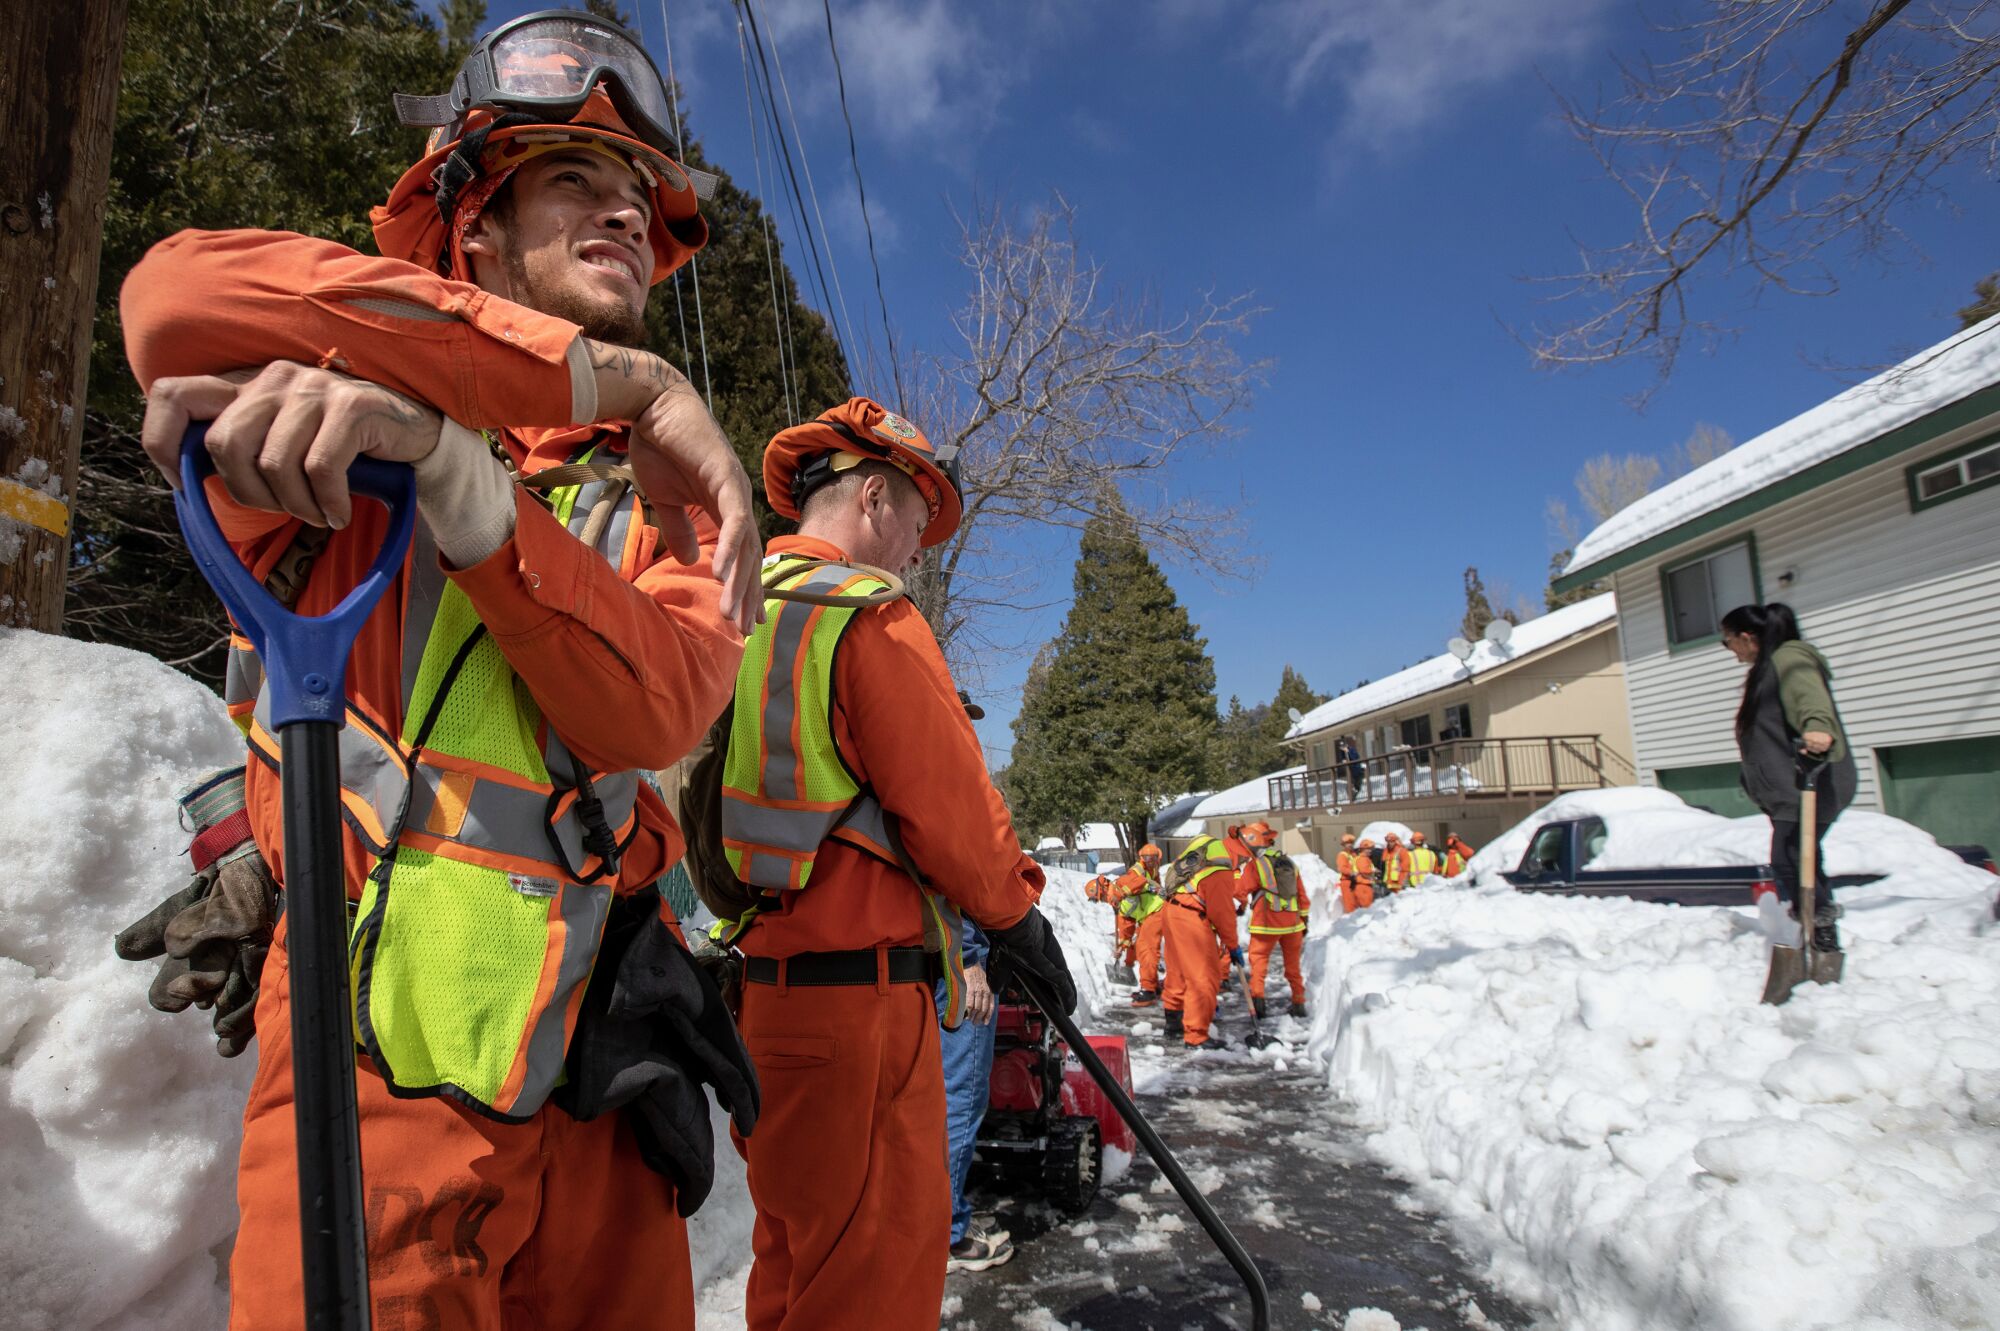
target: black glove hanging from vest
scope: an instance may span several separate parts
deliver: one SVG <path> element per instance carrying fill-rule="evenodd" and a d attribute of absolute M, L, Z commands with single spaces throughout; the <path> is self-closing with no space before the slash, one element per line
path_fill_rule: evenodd
<path fill-rule="evenodd" d="M 1078 991 L 1060 946 L 1045 917 L 1032 906 L 1021 920 L 1006 929 L 986 929 L 992 948 L 992 958 L 989 964 L 989 985 L 996 993 L 1002 991 L 1013 972 L 1018 971 L 1034 976 L 1048 987 L 1066 1015 L 1075 1012 Z"/>
<path fill-rule="evenodd" d="M 756 1072 L 714 981 L 697 965 L 660 916 L 660 897 L 655 887 L 613 901 L 596 967 L 585 995 L 567 1060 L 568 1081 L 551 1098 L 582 1122 L 620 1108 L 628 1110 L 643 1160 L 675 1184 L 677 1209 L 684 1218 L 695 1213 L 713 1185 L 713 1138 L 705 1082 L 745 1137 L 753 1130 L 760 1104 Z"/>

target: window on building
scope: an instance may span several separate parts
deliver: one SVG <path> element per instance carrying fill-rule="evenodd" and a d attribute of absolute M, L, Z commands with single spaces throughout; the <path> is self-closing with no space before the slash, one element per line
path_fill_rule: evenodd
<path fill-rule="evenodd" d="M 1444 708 L 1444 730 L 1441 738 L 1454 739 L 1468 739 L 1473 737 L 1470 704 L 1456 704 Z"/>
<path fill-rule="evenodd" d="M 1974 445 L 1952 457 L 1911 468 L 1909 475 L 1913 506 L 1919 509 L 1981 489 L 2000 481 L 2000 440 L 1987 440 Z"/>
<path fill-rule="evenodd" d="M 1403 720 L 1400 724 L 1400 737 L 1403 745 L 1414 748 L 1428 746 L 1432 741 L 1431 721 L 1428 714 Z"/>
<path fill-rule="evenodd" d="M 1315 741 L 1310 747 L 1309 768 L 1321 768 L 1327 766 L 1329 761 L 1327 744 L 1323 741 Z"/>
<path fill-rule="evenodd" d="M 1756 584 L 1752 544 L 1746 539 L 1666 570 L 1664 577 L 1668 634 L 1671 643 L 1677 646 L 1707 641 L 1718 636 L 1720 620 L 1730 609 L 1761 601 Z"/>

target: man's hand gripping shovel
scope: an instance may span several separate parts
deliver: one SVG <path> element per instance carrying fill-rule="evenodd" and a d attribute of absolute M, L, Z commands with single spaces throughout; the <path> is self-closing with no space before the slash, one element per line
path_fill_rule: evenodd
<path fill-rule="evenodd" d="M 1269 1331 L 1268 1291 L 1261 1273 L 1241 1244 L 1194 1185 L 1162 1139 L 1095 1052 L 1089 1042 L 1040 977 L 1020 967 L 1012 978 L 1060 1032 L 1069 1048 L 1135 1134 L 1181 1198 L 1245 1284 L 1252 1300 L 1252 1331 Z"/>
<path fill-rule="evenodd" d="M 1800 983 L 1837 983 L 1842 976 L 1844 957 L 1839 951 L 1823 952 L 1815 947 L 1813 935 L 1816 918 L 1817 856 L 1817 780 L 1827 764 L 1823 758 L 1802 753 L 1798 766 L 1798 788 L 1800 792 L 1800 840 L 1799 855 L 1800 899 L 1798 905 L 1800 947 L 1773 945 L 1762 1002 L 1778 1006 L 1786 1002 Z"/>
<path fill-rule="evenodd" d="M 215 470 L 204 444 L 206 424 L 195 424 L 185 435 L 175 505 L 183 533 L 202 573 L 258 653 L 267 680 L 270 725 L 279 735 L 282 757 L 282 809 L 290 966 L 290 1008 L 306 1326 L 312 1331 L 365 1331 L 370 1320 L 363 1218 L 339 793 L 338 732 L 344 724 L 344 672 L 354 638 L 403 565 L 416 514 L 413 474 L 408 466 L 361 458 L 348 471 L 351 490 L 384 503 L 390 513 L 390 529 L 367 574 L 333 611 L 318 617 L 297 616 L 284 608 L 235 557 L 207 501 L 204 482 Z"/>

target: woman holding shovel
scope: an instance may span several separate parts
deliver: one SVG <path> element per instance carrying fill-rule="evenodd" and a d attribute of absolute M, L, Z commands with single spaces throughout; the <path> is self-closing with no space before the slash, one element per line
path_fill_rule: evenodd
<path fill-rule="evenodd" d="M 1804 837 L 1810 833 L 1810 875 L 1823 863 L 1824 832 L 1853 799 L 1857 783 L 1856 769 L 1830 689 L 1830 667 L 1821 652 L 1801 638 L 1794 612 L 1784 603 L 1739 606 L 1722 617 L 1722 643 L 1738 660 L 1750 666 L 1736 720 L 1743 788 L 1772 821 L 1771 867 L 1795 917 L 1799 914 Z M 1841 951 L 1836 924 L 1839 912 L 1828 891 L 1817 891 L 1811 922 L 1811 951 L 1833 960 Z M 1809 819 L 1803 810 L 1807 802 L 1815 806 Z"/>

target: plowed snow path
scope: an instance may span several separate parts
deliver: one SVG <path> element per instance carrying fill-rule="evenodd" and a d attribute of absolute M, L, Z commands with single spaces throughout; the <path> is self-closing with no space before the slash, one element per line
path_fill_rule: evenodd
<path fill-rule="evenodd" d="M 1159 1011 L 1115 1012 L 1091 1025 L 1097 1030 L 1139 1027 L 1132 1040 L 1141 1103 L 1195 1182 L 1257 1261 L 1270 1290 L 1273 1328 L 1341 1327 L 1352 1309 L 1382 1309 L 1406 1330 L 1530 1331 L 1535 1317 L 1493 1292 L 1451 1245 L 1439 1220 L 1408 1202 L 1407 1188 L 1361 1154 L 1357 1137 L 1298 1050 L 1274 1046 L 1253 1058 L 1240 1045 L 1248 1027 L 1239 995 L 1222 999 L 1232 1051 L 1193 1055 L 1156 1049 Z M 1013 1234 L 1017 1255 L 1004 1267 L 949 1277 L 942 1326 L 949 1331 L 1078 1327 L 1091 1331 L 1249 1327 L 1249 1299 L 1236 1275 L 1142 1150 L 1123 1178 L 1104 1187 L 1087 1214 L 1066 1220 L 1035 1199 L 998 1197 L 975 1189 L 975 1206 L 999 1208 L 1000 1223 Z M 1265 1026 L 1302 1045 L 1304 1024 L 1284 1019 Z"/>

